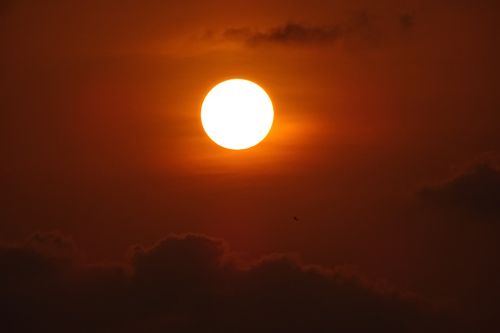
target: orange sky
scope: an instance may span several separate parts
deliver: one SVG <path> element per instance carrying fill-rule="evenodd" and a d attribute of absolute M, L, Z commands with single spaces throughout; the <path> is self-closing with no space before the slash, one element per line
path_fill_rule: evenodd
<path fill-rule="evenodd" d="M 249 1 L 114 1 L 8 1 L 0 2 L 0 67 L 0 183 L 3 206 L 0 212 L 0 237 L 6 241 L 22 238 L 33 231 L 57 229 L 74 237 L 90 258 L 117 259 L 132 242 L 148 243 L 170 233 L 195 232 L 223 238 L 241 253 L 297 252 L 310 263 L 353 265 L 370 275 L 381 276 L 399 285 L 432 293 L 437 289 L 432 274 L 461 274 L 461 267 L 447 271 L 437 267 L 452 253 L 483 258 L 478 265 L 492 263 L 485 255 L 498 247 L 489 226 L 446 220 L 447 226 L 426 226 L 442 217 L 422 215 L 418 193 L 424 188 L 451 178 L 464 167 L 498 154 L 500 147 L 498 5 L 493 1 L 376 1 Z M 215 83 L 234 77 L 254 80 L 268 92 L 275 106 L 275 124 L 270 134 L 257 148 L 239 152 L 223 150 L 205 137 L 198 114 L 204 97 Z M 428 261 L 441 249 L 434 265 Z M 302 222 L 294 224 L 293 216 L 299 216 Z"/>

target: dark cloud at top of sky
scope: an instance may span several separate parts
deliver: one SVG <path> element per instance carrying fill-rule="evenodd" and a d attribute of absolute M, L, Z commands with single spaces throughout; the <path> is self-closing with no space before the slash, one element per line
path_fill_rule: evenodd
<path fill-rule="evenodd" d="M 419 192 L 419 196 L 427 203 L 434 206 L 455 212 L 462 213 L 472 217 L 482 217 L 490 220 L 499 221 L 500 217 L 500 173 L 498 169 L 486 164 L 482 164 L 475 167 L 471 170 L 441 184 L 430 187 L 426 187 Z"/>
<path fill-rule="evenodd" d="M 305 44 L 331 44 L 336 42 L 340 39 L 350 36 L 359 35 L 365 38 L 371 39 L 380 32 L 374 18 L 367 11 L 359 11 L 352 15 L 344 22 L 326 25 L 319 25 L 291 22 L 264 30 L 257 30 L 246 27 L 238 28 L 232 28 L 225 30 L 222 34 L 223 39 L 237 41 L 241 41 L 251 46 L 257 46 L 267 44 L 280 44 L 284 45 Z M 413 14 L 406 13 L 400 16 L 401 27 L 407 29 L 411 28 L 415 23 L 415 18 Z"/>
<path fill-rule="evenodd" d="M 295 43 L 329 43 L 334 42 L 341 36 L 342 32 L 341 27 L 336 25 L 320 27 L 315 26 L 311 26 L 295 23 L 288 23 L 284 25 L 272 28 L 264 32 L 257 31 L 247 28 L 235 28 L 226 30 L 223 34 L 223 37 L 232 40 L 242 40 L 251 45 L 257 45 L 265 43 L 278 43 L 282 44 Z"/>
<path fill-rule="evenodd" d="M 303 265 L 285 256 L 276 255 L 251 263 L 245 263 L 232 259 L 223 242 L 203 236 L 189 235 L 168 237 L 149 249 L 137 247 L 134 252 L 131 266 L 105 265 L 85 265 L 78 261 L 59 261 L 26 245 L 0 247 L 0 295 L 2 328 L 9 332 L 40 331 L 62 332 L 73 331 L 110 331 L 133 332 L 137 331 L 210 332 L 424 332 L 438 324 L 437 317 L 427 304 L 412 296 L 376 286 L 345 272 Z M 43 243 L 60 242 L 50 235 L 43 238 Z"/>

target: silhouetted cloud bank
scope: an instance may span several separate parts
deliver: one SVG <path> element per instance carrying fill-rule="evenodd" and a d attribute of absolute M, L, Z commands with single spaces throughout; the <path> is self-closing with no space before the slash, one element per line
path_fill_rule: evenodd
<path fill-rule="evenodd" d="M 83 263 L 77 252 L 67 250 L 76 248 L 69 239 L 56 233 L 38 233 L 23 244 L 0 246 L 0 295 L 2 328 L 7 332 L 49 331 L 58 332 L 238 332 L 425 332 L 438 326 L 437 318 L 426 304 L 413 296 L 377 286 L 344 271 L 304 265 L 286 256 L 274 255 L 252 262 L 239 262 L 222 241 L 199 235 L 169 236 L 150 248 L 135 246 L 131 262 L 126 265 L 91 265 Z"/>

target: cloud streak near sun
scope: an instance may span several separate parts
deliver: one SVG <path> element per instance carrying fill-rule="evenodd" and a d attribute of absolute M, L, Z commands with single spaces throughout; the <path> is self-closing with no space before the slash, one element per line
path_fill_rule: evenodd
<path fill-rule="evenodd" d="M 292 21 L 265 29 L 261 29 L 248 27 L 239 27 L 229 28 L 223 31 L 219 34 L 208 33 L 207 37 L 227 41 L 240 42 L 251 47 L 258 47 L 272 44 L 289 46 L 298 45 L 328 45 L 333 44 L 342 39 L 357 36 L 363 38 L 370 39 L 382 34 L 380 24 L 372 15 L 365 11 L 360 11 L 353 14 L 346 20 L 342 22 L 320 25 Z M 415 18 L 414 14 L 404 13 L 393 20 L 397 23 L 397 28 L 403 30 L 411 29 L 415 24 Z"/>

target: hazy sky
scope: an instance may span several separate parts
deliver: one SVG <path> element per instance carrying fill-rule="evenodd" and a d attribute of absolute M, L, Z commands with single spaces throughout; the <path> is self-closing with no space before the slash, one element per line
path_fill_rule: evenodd
<path fill-rule="evenodd" d="M 253 258 L 270 253 L 297 253 L 306 262 L 330 267 L 347 266 L 368 277 L 461 308 L 474 303 L 484 316 L 477 320 L 488 327 L 486 314 L 499 294 L 500 152 L 500 42 L 498 24 L 499 6 L 495 0 L 464 1 L 289 1 L 123 1 L 113 0 L 67 1 L 1 0 L 0 5 L 0 239 L 11 244 L 39 231 L 58 231 L 74 240 L 89 261 L 122 261 L 133 243 L 148 246 L 171 234 L 196 233 L 225 240 L 240 256 Z M 203 131 L 199 117 L 202 100 L 213 85 L 230 78 L 252 79 L 268 92 L 275 106 L 275 123 L 268 137 L 255 148 L 239 152 L 224 150 L 210 141 Z"/>

